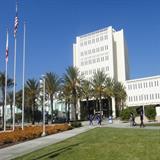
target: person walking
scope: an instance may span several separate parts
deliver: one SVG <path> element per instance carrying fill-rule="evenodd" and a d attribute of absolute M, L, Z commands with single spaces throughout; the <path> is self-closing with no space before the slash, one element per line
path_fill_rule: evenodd
<path fill-rule="evenodd" d="M 91 113 L 89 116 L 89 124 L 90 126 L 93 125 L 93 119 L 94 117 Z"/>
<path fill-rule="evenodd" d="M 140 119 L 141 123 L 140 124 L 140 128 L 143 127 L 144 127 L 143 116 L 143 111 L 141 109 L 140 115 Z"/>
<path fill-rule="evenodd" d="M 134 112 L 131 112 L 130 117 L 130 124 L 131 126 L 135 126 L 136 125 L 135 121 L 135 117 L 133 113 Z"/>

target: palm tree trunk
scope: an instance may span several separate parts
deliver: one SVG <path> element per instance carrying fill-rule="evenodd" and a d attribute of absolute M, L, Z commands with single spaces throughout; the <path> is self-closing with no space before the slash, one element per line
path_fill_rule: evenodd
<path fill-rule="evenodd" d="M 77 97 L 76 90 L 73 90 L 73 94 L 74 100 L 73 104 L 74 106 L 74 110 L 75 114 L 74 112 L 75 116 L 75 121 L 77 121 L 78 117 L 77 118 L 77 113 L 76 100 Z"/>
<path fill-rule="evenodd" d="M 10 104 L 11 116 L 11 122 L 13 118 L 13 109 L 12 104 Z"/>
<path fill-rule="evenodd" d="M 6 88 L 2 87 L 2 94 L 3 98 L 2 105 L 3 111 L 2 124 L 2 128 L 4 128 L 4 119 L 5 113 L 4 109 L 5 97 L 5 89 Z"/>
<path fill-rule="evenodd" d="M 101 96 L 101 92 L 99 96 L 99 100 L 100 112 L 100 118 L 102 118 L 102 105 Z"/>
<path fill-rule="evenodd" d="M 32 125 L 36 124 L 35 123 L 35 108 L 33 103 L 32 105 Z"/>
<path fill-rule="evenodd" d="M 51 124 L 53 124 L 53 95 L 50 95 L 51 107 Z"/>
<path fill-rule="evenodd" d="M 86 107 L 88 111 L 88 115 L 90 115 L 90 113 L 89 102 L 88 103 L 89 98 L 87 96 L 86 98 Z"/>
<path fill-rule="evenodd" d="M 70 120 L 70 100 L 68 100 L 68 118 L 67 116 L 68 120 L 67 118 L 69 124 Z"/>

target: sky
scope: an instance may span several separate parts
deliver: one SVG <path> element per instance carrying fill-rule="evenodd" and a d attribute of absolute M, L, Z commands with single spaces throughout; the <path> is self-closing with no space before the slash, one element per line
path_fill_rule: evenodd
<path fill-rule="evenodd" d="M 46 72 L 54 72 L 61 76 L 65 71 L 68 66 L 72 65 L 73 52 L 72 47 L 76 40 L 76 36 L 88 33 L 106 27 L 111 26 L 116 30 L 124 29 L 125 37 L 127 42 L 129 58 L 130 74 L 130 79 L 158 75 L 160 75 L 160 6 L 160 1 L 156 0 L 81 0 L 18 0 L 18 9 L 19 25 L 17 35 L 17 68 L 16 72 L 17 88 L 20 89 L 22 85 L 22 62 L 23 40 L 23 24 L 26 20 L 26 66 L 25 79 L 33 78 L 38 79 Z M 9 51 L 8 74 L 10 78 L 13 78 L 13 68 L 14 46 L 13 30 L 15 13 L 15 8 L 16 0 L 0 0 L 0 71 L 5 71 L 5 53 L 6 33 L 7 27 L 9 30 Z"/>

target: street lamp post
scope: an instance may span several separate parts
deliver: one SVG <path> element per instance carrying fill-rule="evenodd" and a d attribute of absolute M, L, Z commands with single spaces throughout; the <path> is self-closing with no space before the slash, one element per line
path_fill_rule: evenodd
<path fill-rule="evenodd" d="M 43 83 L 43 129 L 42 136 L 45 136 L 46 135 L 45 128 L 45 76 L 43 76 L 43 81 L 42 79 Z"/>

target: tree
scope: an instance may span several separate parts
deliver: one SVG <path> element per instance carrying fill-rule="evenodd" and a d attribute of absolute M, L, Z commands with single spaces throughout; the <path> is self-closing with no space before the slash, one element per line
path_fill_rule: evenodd
<path fill-rule="evenodd" d="M 0 72 L 0 88 L 2 92 L 2 104 L 3 110 L 2 108 L 3 112 L 3 119 L 2 117 L 3 124 L 4 126 L 4 112 L 5 98 L 5 73 L 4 72 Z M 7 88 L 12 88 L 13 86 L 13 80 L 11 78 L 7 78 Z"/>
<path fill-rule="evenodd" d="M 108 77 L 107 77 L 105 81 L 104 96 L 105 97 L 107 97 L 109 105 L 109 115 L 112 115 L 111 110 L 111 106 L 112 108 L 111 103 L 111 97 L 115 96 L 114 95 L 114 80 L 112 78 Z"/>
<path fill-rule="evenodd" d="M 82 79 L 81 79 L 79 75 L 79 71 L 78 68 L 71 66 L 70 66 L 66 69 L 66 73 L 64 75 L 63 79 L 65 84 L 69 87 L 71 91 L 71 95 L 73 102 L 73 104 L 75 112 L 75 120 L 79 119 L 78 118 L 77 111 L 77 104 L 78 92 L 80 87 L 80 83 Z"/>
<path fill-rule="evenodd" d="M 116 101 L 117 110 L 118 112 L 123 109 L 123 106 L 125 101 L 127 97 L 127 96 L 124 85 L 120 82 L 116 81 L 114 83 L 114 94 Z"/>
<path fill-rule="evenodd" d="M 45 82 L 46 86 L 45 84 L 46 88 L 46 92 L 49 96 L 51 104 L 51 123 L 53 123 L 53 102 L 55 93 L 59 91 L 61 82 L 61 80 L 55 73 L 51 72 L 47 73 L 46 72 L 45 78 Z"/>
<path fill-rule="evenodd" d="M 99 101 L 100 111 L 100 116 L 102 116 L 102 107 L 101 100 L 104 93 L 105 85 L 106 76 L 104 72 L 103 71 L 99 71 L 99 69 L 93 76 L 92 84 L 95 96 L 98 97 Z"/>
<path fill-rule="evenodd" d="M 12 92 L 8 92 L 7 99 L 8 104 L 9 102 L 11 113 L 11 121 L 13 118 L 13 106 L 12 108 L 13 102 L 13 92 L 11 91 Z"/>
<path fill-rule="evenodd" d="M 59 99 L 63 101 L 65 101 L 65 109 L 67 121 L 69 124 L 70 118 L 70 110 L 71 96 L 71 91 L 69 86 L 65 84 L 63 84 L 61 90 L 60 94 L 59 95 Z"/>
<path fill-rule="evenodd" d="M 83 96 L 81 97 L 86 99 L 86 107 L 88 111 L 88 114 L 90 114 L 89 111 L 90 113 L 89 108 L 89 103 L 88 102 L 90 97 L 93 96 L 92 92 L 93 90 L 91 84 L 88 80 L 83 80 L 81 84 L 82 95 Z"/>
<path fill-rule="evenodd" d="M 35 124 L 35 115 L 36 101 L 38 99 L 40 87 L 39 89 L 39 82 L 37 80 L 33 79 L 29 79 L 28 81 L 27 79 L 26 86 L 25 85 L 26 89 L 25 89 L 28 100 L 31 105 L 32 111 L 32 124 Z"/>

